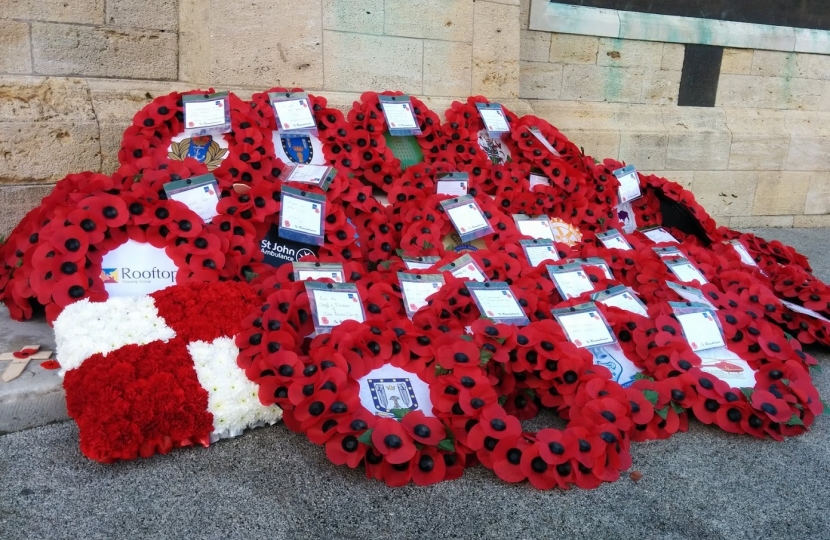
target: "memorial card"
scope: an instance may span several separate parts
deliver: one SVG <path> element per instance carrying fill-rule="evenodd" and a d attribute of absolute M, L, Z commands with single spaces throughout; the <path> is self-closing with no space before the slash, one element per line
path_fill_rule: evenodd
<path fill-rule="evenodd" d="M 227 91 L 213 94 L 189 94 L 182 97 L 184 112 L 184 124 L 186 134 L 190 136 L 220 135 L 231 131 L 229 95 Z"/>
<path fill-rule="evenodd" d="M 407 314 L 410 320 L 417 311 L 428 304 L 427 298 L 433 294 L 439 291 L 445 282 L 443 276 L 439 274 L 410 274 L 402 272 L 397 273 L 401 289 L 403 302 Z"/>
<path fill-rule="evenodd" d="M 537 239 L 531 240 L 524 239 L 519 241 L 527 259 L 532 267 L 538 267 L 543 261 L 559 261 L 559 255 L 555 246 L 552 240 Z"/>
<path fill-rule="evenodd" d="M 487 282 L 483 283 L 469 282 L 467 287 L 477 305 L 482 316 L 492 319 L 494 322 L 522 326 L 529 324 L 529 320 L 519 303 L 510 289 L 508 284 L 504 282 Z"/>
<path fill-rule="evenodd" d="M 620 183 L 619 192 L 619 200 L 620 204 L 626 204 L 633 200 L 640 198 L 642 194 L 640 186 L 639 176 L 633 164 L 616 170 L 613 173 Z"/>
<path fill-rule="evenodd" d="M 304 132 L 317 134 L 317 127 L 312 108 L 311 101 L 305 92 L 273 92 L 268 94 L 270 100 L 274 110 L 276 122 L 280 132 L 290 133 L 293 132 Z"/>
<path fill-rule="evenodd" d="M 393 136 L 404 136 L 419 135 L 422 133 L 415 116 L 410 96 L 406 95 L 390 96 L 384 96 L 382 95 L 378 97 L 387 123 L 389 134 Z"/>
<path fill-rule="evenodd" d="M 610 229 L 610 230 L 596 234 L 597 238 L 602 242 L 605 247 L 611 249 L 632 250 L 633 248 L 618 230 L 614 229 Z"/>
<path fill-rule="evenodd" d="M 552 310 L 553 315 L 565 332 L 569 340 L 579 347 L 587 348 L 615 343 L 617 342 L 609 325 L 602 314 L 592 302 L 573 307 Z"/>
<path fill-rule="evenodd" d="M 300 262 L 295 262 L 293 265 L 294 277 L 295 281 L 300 281 L 324 279 L 329 279 L 337 283 L 341 283 L 345 282 L 345 274 L 343 265 L 340 263 Z"/>
<path fill-rule="evenodd" d="M 616 307 L 644 317 L 648 317 L 647 307 L 637 297 L 635 292 L 631 289 L 622 285 L 619 285 L 606 290 L 600 291 L 591 296 L 593 300 L 604 305 Z"/>
<path fill-rule="evenodd" d="M 560 295 L 564 299 L 574 298 L 579 296 L 583 293 L 593 290 L 593 285 L 589 277 L 580 264 L 576 263 L 568 263 L 561 265 L 547 265 L 546 268 Z"/>
<path fill-rule="evenodd" d="M 210 223 L 212 219 L 218 215 L 217 206 L 219 199 L 219 193 L 217 180 L 212 173 L 208 173 L 186 179 L 167 183 L 163 187 L 168 199 L 183 203 L 206 223 Z"/>
<path fill-rule="evenodd" d="M 455 261 L 437 269 L 442 272 L 446 271 L 451 273 L 456 278 L 461 279 L 465 278 L 472 281 L 483 282 L 489 281 L 488 279 L 474 259 L 469 254 L 465 254 Z"/>
<path fill-rule="evenodd" d="M 436 175 L 436 193 L 440 195 L 448 195 L 454 197 L 462 197 L 468 194 L 469 182 L 469 177 L 468 173 L 460 172 L 451 172 L 449 173 L 443 173 Z"/>
<path fill-rule="evenodd" d="M 476 103 L 477 108 L 485 125 L 485 128 L 491 137 L 496 137 L 502 134 L 510 131 L 509 123 L 501 105 L 497 103 Z"/>
<path fill-rule="evenodd" d="M 441 205 L 449 217 L 461 239 L 465 242 L 469 242 L 475 239 L 480 238 L 493 233 L 492 227 L 484 215 L 474 198 L 470 194 L 465 196 L 441 201 Z"/>
<path fill-rule="evenodd" d="M 365 314 L 356 284 L 347 283 L 339 284 L 306 281 L 305 286 L 310 302 L 314 324 L 318 334 L 328 332 L 333 328 L 348 320 L 353 320 L 359 322 L 365 322 Z"/>
<path fill-rule="evenodd" d="M 693 351 L 698 351 L 726 346 L 720 324 L 715 313 L 710 307 L 703 304 L 693 304 L 670 302 L 676 318 L 681 325 L 683 332 Z"/>
<path fill-rule="evenodd" d="M 534 218 L 528 216 L 524 214 L 515 214 L 512 216 L 519 231 L 522 235 L 529 236 L 535 239 L 546 239 L 552 241 L 554 240 L 554 235 L 549 218 L 545 216 L 541 216 Z"/>
<path fill-rule="evenodd" d="M 287 239 L 313 245 L 324 245 L 323 224 L 326 200 L 325 196 L 289 187 L 283 185 L 281 193 L 280 226 L 279 231 L 280 236 Z"/>

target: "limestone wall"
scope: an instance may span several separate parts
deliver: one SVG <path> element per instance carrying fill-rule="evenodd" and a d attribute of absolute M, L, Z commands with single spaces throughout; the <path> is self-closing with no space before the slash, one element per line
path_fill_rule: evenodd
<path fill-rule="evenodd" d="M 646 172 L 658 172 L 690 186 L 719 221 L 737 227 L 756 225 L 805 226 L 830 225 L 830 56 L 745 49 L 726 50 L 715 108 L 679 107 L 675 104 L 684 57 L 684 45 L 529 31 L 529 0 L 189 0 L 3 0 L 0 17 L 0 236 L 49 189 L 43 186 L 78 170 L 114 171 L 121 134 L 137 110 L 154 97 L 175 89 L 206 88 L 229 89 L 245 97 L 274 85 L 300 86 L 326 95 L 337 106 L 347 109 L 361 90 L 400 89 L 428 99 L 433 109 L 443 110 L 456 98 L 479 93 L 502 101 L 518 112 L 537 114 L 556 124 L 591 155 L 624 159 Z"/>

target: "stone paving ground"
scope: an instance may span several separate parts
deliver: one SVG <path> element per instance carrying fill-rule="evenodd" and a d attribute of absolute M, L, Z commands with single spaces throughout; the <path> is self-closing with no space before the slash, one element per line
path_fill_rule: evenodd
<path fill-rule="evenodd" d="M 238 439 L 128 463 L 102 465 L 85 459 L 78 449 L 78 430 L 71 421 L 0 436 L 0 536 L 2 540 L 68 538 L 372 538 L 580 538 L 651 539 L 830 538 L 830 517 L 826 510 L 826 497 L 830 489 L 830 417 L 823 415 L 806 435 L 780 443 L 730 435 L 692 421 L 689 432 L 675 435 L 672 439 L 633 445 L 633 468 L 644 476 L 636 483 L 627 477 L 589 492 L 581 490 L 538 492 L 527 484 L 507 485 L 481 466 L 467 470 L 460 480 L 423 488 L 414 486 L 392 489 L 363 477 L 361 472 L 329 464 L 322 450 L 281 425 L 253 431 Z M 830 282 L 829 230 L 762 230 L 758 234 L 790 243 L 809 256 L 818 276 Z M 822 396 L 830 396 L 830 351 L 813 349 L 824 370 L 813 375 Z M 549 418 L 542 417 L 529 424 L 535 430 Z"/>

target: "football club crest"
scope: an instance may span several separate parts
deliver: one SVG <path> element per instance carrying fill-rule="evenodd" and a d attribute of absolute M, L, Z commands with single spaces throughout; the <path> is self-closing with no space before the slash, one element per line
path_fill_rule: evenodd
<path fill-rule="evenodd" d="M 187 158 L 195 159 L 201 163 L 205 164 L 208 169 L 212 171 L 219 167 L 222 161 L 226 156 L 228 150 L 222 147 L 215 141 L 211 135 L 205 135 L 185 138 L 178 142 L 172 140 L 168 155 L 170 159 L 182 161 Z"/>
<path fill-rule="evenodd" d="M 481 130 L 478 134 L 478 144 L 486 153 L 493 164 L 502 164 L 510 160 L 510 156 L 509 151 L 500 138 L 495 138 L 491 137 L 487 130 Z"/>
<path fill-rule="evenodd" d="M 283 149 L 286 155 L 292 163 L 307 164 L 311 164 L 314 154 L 312 144 L 310 137 L 306 135 L 281 135 L 280 138 Z"/>
<path fill-rule="evenodd" d="M 413 411 L 418 409 L 418 403 L 415 395 L 414 390 L 409 378 L 384 378 L 382 379 L 369 379 L 367 380 L 371 393 L 376 415 L 384 417 L 394 418 L 393 409 L 408 409 Z"/>

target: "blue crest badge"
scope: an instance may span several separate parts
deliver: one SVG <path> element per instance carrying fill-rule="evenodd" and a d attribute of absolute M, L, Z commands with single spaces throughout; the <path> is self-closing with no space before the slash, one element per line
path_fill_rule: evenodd
<path fill-rule="evenodd" d="M 213 140 L 212 135 L 205 135 L 203 136 L 198 136 L 190 138 L 190 144 L 187 153 L 187 157 L 193 158 L 204 164 L 207 158 L 207 154 Z"/>
<path fill-rule="evenodd" d="M 394 418 L 393 409 L 408 409 L 413 411 L 418 409 L 418 405 L 411 382 L 408 378 L 389 378 L 387 379 L 368 379 L 368 383 L 376 411 L 374 411 L 376 415 L 384 417 Z"/>
<path fill-rule="evenodd" d="M 289 160 L 295 163 L 303 164 L 307 164 L 311 163 L 314 154 L 311 140 L 309 136 L 305 135 L 281 135 L 280 139 L 284 151 Z"/>

